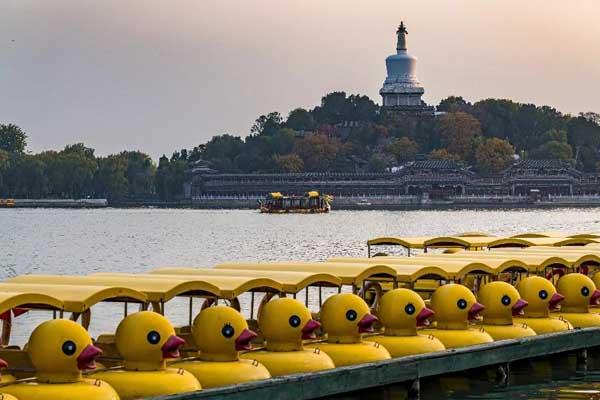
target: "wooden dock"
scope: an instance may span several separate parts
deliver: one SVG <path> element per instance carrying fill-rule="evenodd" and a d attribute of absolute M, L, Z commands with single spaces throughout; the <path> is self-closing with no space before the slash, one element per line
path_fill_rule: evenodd
<path fill-rule="evenodd" d="M 374 363 L 339 368 L 318 373 L 293 375 L 257 382 L 170 396 L 155 398 L 155 400 L 188 400 L 205 399 L 240 400 L 260 399 L 277 400 L 289 400 L 314 399 L 388 385 L 405 383 L 410 390 L 412 398 L 419 398 L 419 379 L 487 367 L 497 367 L 508 374 L 510 363 L 564 353 L 576 353 L 579 361 L 585 366 L 588 349 L 600 346 L 600 328 L 587 328 L 565 332 L 504 341 L 435 353 L 400 358 Z"/>

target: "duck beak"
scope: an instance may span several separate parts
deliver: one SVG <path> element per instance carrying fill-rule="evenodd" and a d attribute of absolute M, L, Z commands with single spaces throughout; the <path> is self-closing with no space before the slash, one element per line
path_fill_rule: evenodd
<path fill-rule="evenodd" d="M 180 358 L 179 347 L 185 344 L 185 340 L 175 335 L 171 335 L 168 339 L 163 345 L 161 349 L 163 354 L 163 359 Z"/>
<path fill-rule="evenodd" d="M 523 315 L 524 313 L 523 309 L 528 306 L 528 302 L 522 299 L 520 299 L 513 305 L 512 310 L 512 315 L 515 316 Z"/>
<path fill-rule="evenodd" d="M 3 369 L 8 367 L 8 363 L 5 360 L 1 359 L 0 360 L 0 369 Z"/>
<path fill-rule="evenodd" d="M 79 370 L 91 370 L 96 368 L 95 360 L 101 353 L 102 355 L 102 350 L 99 348 L 90 344 L 89 344 L 82 351 L 77 358 L 77 366 Z"/>
<path fill-rule="evenodd" d="M 416 317 L 416 322 L 417 327 L 430 325 L 428 319 L 432 317 L 435 313 L 434 311 L 426 307 L 419 312 L 419 313 Z"/>
<path fill-rule="evenodd" d="M 549 308 L 550 310 L 554 310 L 558 308 L 558 304 L 563 300 L 564 300 L 564 296 L 558 293 L 554 293 L 549 302 Z"/>
<path fill-rule="evenodd" d="M 481 304 L 476 302 L 471 308 L 468 313 L 468 318 L 470 321 L 477 320 L 479 316 L 479 313 L 485 309 L 485 306 Z"/>
<path fill-rule="evenodd" d="M 600 298 L 600 290 L 596 289 L 592 294 L 590 298 L 590 305 L 598 305 Z"/>
<path fill-rule="evenodd" d="M 256 333 L 248 329 L 244 329 L 240 335 L 239 335 L 235 341 L 235 349 L 238 351 L 246 350 L 250 350 L 252 349 L 251 340 L 257 337 Z"/>
<path fill-rule="evenodd" d="M 313 319 L 310 319 L 303 328 L 302 331 L 302 339 L 305 340 L 316 339 L 316 336 L 315 331 L 322 326 L 321 325 L 320 323 Z"/>
<path fill-rule="evenodd" d="M 359 333 L 368 333 L 373 332 L 373 324 L 378 321 L 377 317 L 371 314 L 366 314 L 358 323 Z"/>

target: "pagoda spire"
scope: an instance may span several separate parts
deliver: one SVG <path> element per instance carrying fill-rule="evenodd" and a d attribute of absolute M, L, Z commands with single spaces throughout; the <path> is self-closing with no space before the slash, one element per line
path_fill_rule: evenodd
<path fill-rule="evenodd" d="M 408 32 L 402 20 L 401 23 L 398 28 L 396 33 L 398 38 L 397 43 L 397 52 L 399 53 L 407 50 L 407 40 L 406 36 L 408 35 Z"/>

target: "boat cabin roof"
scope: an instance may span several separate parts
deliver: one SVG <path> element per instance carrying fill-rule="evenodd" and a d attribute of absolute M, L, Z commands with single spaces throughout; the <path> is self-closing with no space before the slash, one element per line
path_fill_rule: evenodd
<path fill-rule="evenodd" d="M 491 249 L 493 248 L 512 247 L 552 246 L 560 247 L 565 246 L 582 246 L 591 243 L 597 242 L 596 240 L 587 238 L 542 237 L 538 237 L 536 238 L 506 238 L 498 239 L 489 243 L 487 247 Z"/>
<path fill-rule="evenodd" d="M 212 276 L 263 277 L 267 276 L 271 279 L 281 284 L 283 293 L 297 293 L 309 286 L 320 286 L 339 287 L 342 283 L 341 279 L 331 274 L 325 273 L 316 273 L 300 271 L 272 271 L 267 274 L 264 270 L 215 269 L 209 268 L 173 267 L 161 267 L 150 272 L 156 274 L 171 276 L 192 276 L 199 277 Z"/>
<path fill-rule="evenodd" d="M 395 246 L 401 246 L 408 249 L 423 249 L 425 241 L 431 238 L 428 237 L 379 237 L 368 240 L 367 244 L 370 246 L 386 245 Z"/>
<path fill-rule="evenodd" d="M 331 274 L 337 277 L 341 280 L 342 285 L 349 285 L 362 286 L 364 281 L 375 280 L 396 280 L 396 271 L 391 267 L 384 265 L 377 265 L 372 262 L 367 264 L 319 262 L 310 263 L 306 262 L 237 262 L 235 263 L 225 263 L 214 266 L 215 269 L 257 270 L 268 271 L 300 271 L 316 273 L 326 273 Z"/>
<path fill-rule="evenodd" d="M 0 282 L 0 291 L 7 292 L 19 292 L 42 293 L 61 300 L 64 311 L 73 312 L 83 312 L 100 302 L 130 302 L 145 303 L 147 299 L 146 295 L 138 291 L 127 288 L 120 287 L 75 285 L 46 283 L 34 283 L 20 282 L 12 280 L 8 282 Z"/>
<path fill-rule="evenodd" d="M 63 310 L 65 304 L 58 298 L 45 294 L 24 290 L 22 291 L 0 291 L 0 314 L 11 310 L 15 308 L 34 309 Z"/>
<path fill-rule="evenodd" d="M 468 236 L 464 237 L 450 236 L 442 236 L 428 239 L 424 243 L 424 247 L 433 248 L 451 248 L 456 247 L 469 249 L 470 248 L 478 248 L 487 247 L 490 242 L 497 240 L 497 237 L 487 236 Z"/>
<path fill-rule="evenodd" d="M 82 276 L 24 275 L 7 280 L 11 283 L 34 283 L 79 286 L 116 286 L 140 292 L 147 296 L 147 300 L 151 302 L 165 302 L 176 296 L 190 295 L 207 296 L 219 296 L 220 292 L 219 288 L 209 283 L 200 280 L 194 281 L 170 278 L 166 278 L 159 280 L 146 278 L 136 275 L 135 279 L 125 276 L 104 276 L 98 275 Z"/>

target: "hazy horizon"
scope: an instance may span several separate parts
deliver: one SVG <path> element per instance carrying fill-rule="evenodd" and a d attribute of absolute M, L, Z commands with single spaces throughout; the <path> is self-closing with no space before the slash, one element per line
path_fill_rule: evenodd
<path fill-rule="evenodd" d="M 157 0 L 52 0 L 1 0 L 0 5 L 0 123 L 16 123 L 28 133 L 29 150 L 59 149 L 70 143 L 83 142 L 103 155 L 126 149 L 145 151 L 155 158 L 182 148 L 191 148 L 222 132 L 245 136 L 258 115 L 278 110 L 284 116 L 295 107 L 313 108 L 324 94 L 334 91 L 363 94 L 380 103 L 378 91 L 385 77 L 385 58 L 395 50 L 395 29 L 402 19 L 408 27 L 409 51 L 419 58 L 419 77 L 426 90 L 424 100 L 433 105 L 449 95 L 461 95 L 471 102 L 484 98 L 507 98 L 521 102 L 549 105 L 565 113 L 600 111 L 600 25 L 596 21 L 600 11 L 600 2 L 593 0 L 566 2 L 555 0 L 491 0 L 484 2 L 469 0 L 374 1 L 342 0 L 175 0 L 170 2 Z"/>

